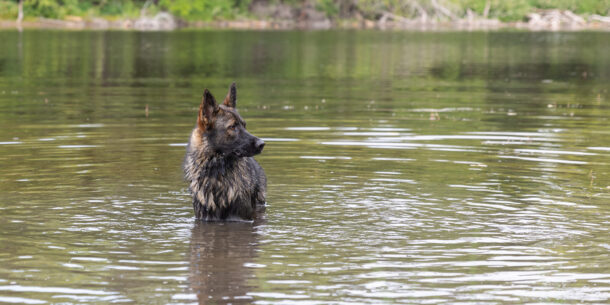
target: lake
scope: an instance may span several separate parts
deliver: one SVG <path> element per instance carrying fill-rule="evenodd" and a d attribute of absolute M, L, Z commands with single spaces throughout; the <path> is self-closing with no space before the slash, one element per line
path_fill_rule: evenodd
<path fill-rule="evenodd" d="M 433 304 L 606 303 L 610 297 L 610 32 L 437 32 L 433 33 L 364 31 L 216 31 L 188 30 L 166 33 L 25 30 L 0 32 L 0 303 L 51 304 L 137 303 L 142 304 L 364 304 L 409 303 Z M 266 140 L 265 150 L 256 158 L 268 174 L 268 207 L 254 222 L 232 223 L 196 222 L 181 165 L 205 87 L 221 99 L 232 81 L 237 82 L 237 106 L 251 133 Z"/>

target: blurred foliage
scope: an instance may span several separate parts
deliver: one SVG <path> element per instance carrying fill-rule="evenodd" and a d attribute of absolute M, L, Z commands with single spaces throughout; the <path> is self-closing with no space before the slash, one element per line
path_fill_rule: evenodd
<path fill-rule="evenodd" d="M 488 18 L 495 18 L 505 21 L 516 21 L 523 20 L 529 13 L 538 9 L 553 9 L 570 10 L 576 13 L 583 14 L 593 14 L 608 15 L 610 12 L 610 0 L 512 0 L 508 1 L 502 0 L 410 0 L 335 0 L 335 3 L 348 2 L 355 4 L 364 16 L 370 19 L 375 19 L 385 12 L 387 12 L 409 18 L 421 17 L 422 11 L 424 11 L 428 17 L 443 19 L 448 18 L 439 11 L 444 8 L 453 14 L 457 17 L 462 17 L 466 16 L 468 9 L 480 16 L 484 15 L 485 7 L 489 5 Z"/>
<path fill-rule="evenodd" d="M 521 20 L 529 13 L 538 9 L 552 9 L 569 10 L 579 14 L 593 14 L 608 15 L 610 12 L 610 0 L 513 0 L 509 1 L 497 0 L 447 0 L 461 9 L 460 13 L 465 14 L 468 8 L 479 15 L 483 15 L 487 2 L 489 2 L 489 18 L 497 18 L 504 21 L 516 21 Z"/>
<path fill-rule="evenodd" d="M 530 12 L 538 8 L 534 5 L 532 5 L 533 0 L 513 0 L 509 1 L 497 0 L 451 0 L 452 3 L 463 9 L 461 13 L 465 13 L 468 8 L 478 15 L 483 16 L 486 5 L 489 5 L 488 18 L 496 18 L 505 21 L 516 21 L 521 20 Z M 558 6 L 553 8 L 559 8 Z"/>
<path fill-rule="evenodd" d="M 109 17 L 134 17 L 140 15 L 140 9 L 146 1 L 110 0 L 93 1 L 91 0 L 86 1 L 70 0 L 24 0 L 24 13 L 26 17 L 39 17 L 59 19 L 63 19 L 69 16 L 92 17 L 102 16 Z M 14 0 L 0 0 L 0 18 L 16 18 L 18 11 L 18 1 Z"/>
<path fill-rule="evenodd" d="M 151 14 L 161 11 L 167 11 L 184 20 L 191 21 L 207 21 L 217 19 L 234 19 L 248 15 L 252 1 L 269 7 L 271 11 L 281 5 L 295 8 L 312 7 L 331 18 L 357 18 L 361 16 L 368 19 L 376 20 L 386 13 L 390 13 L 408 18 L 417 18 L 425 14 L 427 18 L 437 19 L 462 18 L 470 11 L 482 17 L 488 6 L 488 17 L 508 21 L 523 20 L 527 14 L 538 9 L 553 9 L 570 10 L 579 14 L 593 14 L 608 15 L 610 11 L 610 0 L 513 0 L 509 1 L 499 0 L 147 0 L 24 0 L 24 12 L 26 17 L 40 17 L 62 19 L 69 16 L 117 18 L 131 18 L 139 16 L 143 7 Z M 17 17 L 17 0 L 0 0 L 0 18 L 12 19 Z"/>
<path fill-rule="evenodd" d="M 338 1 L 328 0 L 316 0 L 316 4 L 315 7 L 317 10 L 322 12 L 326 14 L 327 16 L 332 17 L 337 16 L 339 12 L 339 3 Z"/>
<path fill-rule="evenodd" d="M 188 0 L 159 0 L 159 6 L 163 9 L 165 9 L 176 16 L 189 21 L 203 20 L 205 21 L 219 18 L 222 19 L 234 19 L 242 13 L 247 12 L 250 1 L 248 0 L 200 0 L 196 1 Z"/>
<path fill-rule="evenodd" d="M 13 1 L 6 1 L 0 0 L 0 19 L 12 19 L 17 18 L 18 11 L 18 7 L 17 2 Z"/>

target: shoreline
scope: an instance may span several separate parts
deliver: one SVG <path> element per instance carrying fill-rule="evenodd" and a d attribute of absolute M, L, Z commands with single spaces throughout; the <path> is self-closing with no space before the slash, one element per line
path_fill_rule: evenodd
<path fill-rule="evenodd" d="M 443 21 L 412 19 L 399 19 L 383 18 L 379 20 L 340 20 L 336 21 L 324 20 L 307 20 L 303 21 L 281 20 L 255 20 L 205 21 L 189 22 L 176 20 L 170 15 L 165 13 L 152 17 L 145 17 L 134 19 L 109 20 L 101 18 L 84 19 L 77 17 L 66 20 L 51 19 L 41 18 L 19 22 L 14 20 L 0 20 L 0 29 L 18 29 L 96 30 L 156 31 L 168 31 L 184 29 L 227 29 L 250 30 L 327 30 L 331 29 L 374 30 L 438 31 L 477 31 L 514 29 L 518 30 L 539 31 L 610 31 L 610 17 L 598 16 L 597 20 L 586 20 L 582 17 L 575 15 L 562 19 L 556 15 L 551 17 L 535 14 L 529 21 L 509 22 L 503 22 L 496 19 L 472 18 Z"/>

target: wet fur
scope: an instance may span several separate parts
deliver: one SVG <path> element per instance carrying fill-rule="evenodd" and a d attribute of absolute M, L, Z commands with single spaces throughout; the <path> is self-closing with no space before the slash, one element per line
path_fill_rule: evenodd
<path fill-rule="evenodd" d="M 262 168 L 252 156 L 260 152 L 265 143 L 246 131 L 244 121 L 235 110 L 236 92 L 233 83 L 223 104 L 217 106 L 213 97 L 206 88 L 200 109 L 197 126 L 191 134 L 183 166 L 186 179 L 189 183 L 189 188 L 193 197 L 193 205 L 196 218 L 209 221 L 222 220 L 249 220 L 253 219 L 258 205 L 264 205 L 266 192 L 266 177 Z"/>

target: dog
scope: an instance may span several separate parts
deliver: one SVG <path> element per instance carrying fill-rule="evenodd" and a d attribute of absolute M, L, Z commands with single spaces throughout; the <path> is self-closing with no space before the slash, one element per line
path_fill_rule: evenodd
<path fill-rule="evenodd" d="M 249 133 L 246 129 L 246 123 L 236 110 L 236 86 L 233 82 L 226 97 L 221 105 L 217 105 L 216 100 L 209 90 L 205 89 L 200 107 L 196 126 L 193 130 L 187 147 L 183 167 L 186 179 L 189 183 L 189 189 L 192 195 L 195 215 L 197 219 L 209 221 L 240 220 L 253 220 L 257 206 L 264 206 L 266 202 L 266 188 L 267 180 L 263 169 L 253 157 L 262 152 L 265 142 Z"/>

